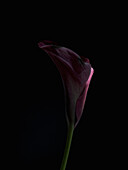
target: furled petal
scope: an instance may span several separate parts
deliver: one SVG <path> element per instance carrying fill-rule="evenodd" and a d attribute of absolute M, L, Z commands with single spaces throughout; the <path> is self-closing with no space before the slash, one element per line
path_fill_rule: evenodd
<path fill-rule="evenodd" d="M 75 109 L 76 113 L 76 116 L 77 120 L 75 124 L 75 127 L 77 125 L 82 115 L 82 114 L 84 107 L 85 102 L 87 94 L 87 93 L 91 79 L 94 72 L 93 68 L 91 68 L 91 72 L 89 77 L 86 83 L 85 82 L 85 86 L 82 92 L 77 100 L 76 107 L 76 111 Z"/>
<path fill-rule="evenodd" d="M 81 57 L 77 54 L 71 50 L 67 48 L 56 45 L 57 44 L 49 41 L 44 40 L 46 41 L 41 42 L 38 44 L 40 48 L 42 48 L 51 58 L 57 67 L 60 73 L 62 78 L 65 91 L 66 106 L 66 110 L 68 121 L 69 123 L 73 122 L 75 125 L 75 116 L 77 119 L 76 124 L 77 124 L 82 114 L 83 109 L 87 92 L 90 81 L 93 73 L 93 69 L 92 69 L 88 59 Z"/>

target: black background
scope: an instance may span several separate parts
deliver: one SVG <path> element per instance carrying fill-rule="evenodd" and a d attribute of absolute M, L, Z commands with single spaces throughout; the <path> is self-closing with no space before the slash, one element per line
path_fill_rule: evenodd
<path fill-rule="evenodd" d="M 107 75 L 105 70 L 108 53 L 111 51 L 114 34 L 113 20 L 110 16 L 104 4 L 102 8 L 95 4 L 59 4 L 59 6 L 48 2 L 50 4 L 15 4 L 5 9 L 6 16 L 3 20 L 4 51 L 2 76 L 3 74 L 3 86 L 2 91 L 4 94 L 2 99 L 4 110 L 2 116 L 2 147 L 2 161 L 5 167 L 8 166 L 13 167 L 13 169 L 59 169 L 63 154 L 66 137 L 66 124 L 64 108 L 64 98 L 62 82 L 59 72 L 47 54 L 38 47 L 37 43 L 45 39 L 54 41 L 61 45 L 70 48 L 80 55 L 88 57 L 94 70 L 94 74 L 91 81 L 83 114 L 81 119 L 76 129 L 75 129 L 69 157 L 67 169 L 87 169 L 96 168 L 103 169 L 110 166 L 114 159 L 116 151 L 116 145 L 113 140 L 114 136 L 114 131 L 112 126 L 111 113 L 106 99 L 108 95 L 107 90 L 110 85 L 107 79 Z"/>

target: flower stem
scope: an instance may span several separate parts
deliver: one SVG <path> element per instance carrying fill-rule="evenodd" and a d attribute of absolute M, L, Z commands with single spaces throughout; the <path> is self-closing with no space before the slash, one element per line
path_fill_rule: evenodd
<path fill-rule="evenodd" d="M 63 158 L 61 165 L 61 166 L 60 170 L 65 170 L 67 162 L 70 149 L 72 139 L 74 128 L 74 124 L 69 124 L 68 128 L 67 139 L 64 153 Z"/>

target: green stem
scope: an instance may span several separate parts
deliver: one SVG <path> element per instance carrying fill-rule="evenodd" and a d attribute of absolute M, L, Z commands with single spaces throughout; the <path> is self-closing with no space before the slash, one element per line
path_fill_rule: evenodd
<path fill-rule="evenodd" d="M 74 128 L 74 124 L 70 124 L 68 128 L 67 139 L 64 153 L 63 160 L 62 161 L 60 170 L 65 170 L 67 162 L 70 149 L 72 139 Z"/>

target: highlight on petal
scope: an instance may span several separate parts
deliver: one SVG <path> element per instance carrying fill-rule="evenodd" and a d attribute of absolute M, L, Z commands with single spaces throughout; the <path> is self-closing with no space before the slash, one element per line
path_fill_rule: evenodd
<path fill-rule="evenodd" d="M 45 47 L 43 46 L 52 45 L 58 45 L 56 44 L 58 43 L 54 42 L 48 40 L 44 40 L 44 41 L 38 43 L 38 46 L 41 48 Z"/>
<path fill-rule="evenodd" d="M 90 64 L 89 59 L 85 58 L 86 57 L 81 57 L 76 53 L 70 49 L 69 49 L 65 47 L 59 46 L 55 43 L 50 41 L 45 40 L 39 43 L 38 42 L 39 47 L 45 51 L 51 58 L 52 60 L 55 64 L 59 71 L 63 82 L 65 95 L 66 112 L 69 124 L 70 123 L 74 123 L 74 125 L 77 125 L 81 117 L 83 110 L 87 93 L 90 82 L 91 79 L 94 71 Z M 77 119 L 75 123 L 75 118 Z"/>
<path fill-rule="evenodd" d="M 87 93 L 91 79 L 94 72 L 93 68 L 91 68 L 91 72 L 89 77 L 86 83 L 85 82 L 85 86 L 82 92 L 77 100 L 76 107 L 76 118 L 75 127 L 76 127 L 82 115 L 82 114 L 84 107 L 85 102 L 87 94 Z"/>

